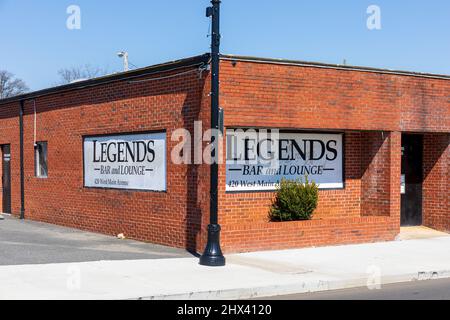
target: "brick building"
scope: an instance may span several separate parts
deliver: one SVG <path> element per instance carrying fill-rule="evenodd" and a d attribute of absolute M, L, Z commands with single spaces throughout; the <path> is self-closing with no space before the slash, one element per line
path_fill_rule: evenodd
<path fill-rule="evenodd" d="M 226 130 L 278 129 L 285 144 L 279 150 L 297 152 L 295 157 L 311 151 L 309 162 L 303 163 L 303 169 L 318 162 L 319 180 L 324 178 L 317 211 L 311 221 L 285 222 L 269 222 L 268 213 L 274 194 L 273 185 L 259 184 L 261 176 L 229 178 L 242 169 L 227 162 L 220 165 L 219 219 L 222 226 L 222 245 L 225 252 L 232 252 L 392 240 L 399 233 L 401 225 L 423 225 L 450 232 L 450 147 L 450 76 L 282 60 L 229 56 L 221 56 L 221 106 L 224 110 Z M 2 148 L 2 206 L 4 212 L 31 219 L 113 235 L 123 233 L 130 238 L 200 251 L 204 248 L 209 217 L 209 166 L 205 164 L 174 164 L 170 156 L 180 141 L 173 137 L 177 129 L 183 128 L 194 134 L 196 121 L 202 121 L 203 131 L 210 125 L 210 91 L 209 54 L 40 91 L 0 101 L 0 144 Z M 336 156 L 321 166 L 319 157 L 312 150 L 316 146 L 326 146 Z M 128 178 L 110 180 L 111 175 Z M 223 146 L 225 155 L 229 153 L 226 142 Z M 115 168 L 101 163 L 116 163 Z"/>

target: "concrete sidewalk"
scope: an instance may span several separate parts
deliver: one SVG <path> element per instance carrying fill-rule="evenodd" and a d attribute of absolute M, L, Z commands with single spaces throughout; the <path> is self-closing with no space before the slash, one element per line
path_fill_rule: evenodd
<path fill-rule="evenodd" d="M 382 284 L 444 278 L 450 278 L 450 237 L 389 242 L 382 243 L 268 252 L 249 253 L 228 256 L 228 265 L 223 268 L 211 268 L 199 266 L 196 258 L 120 261 L 108 261 L 60 264 L 13 266 L 0 266 L 0 299 L 241 299 L 320 291 L 365 286 L 369 283 L 374 284 L 379 279 Z"/>

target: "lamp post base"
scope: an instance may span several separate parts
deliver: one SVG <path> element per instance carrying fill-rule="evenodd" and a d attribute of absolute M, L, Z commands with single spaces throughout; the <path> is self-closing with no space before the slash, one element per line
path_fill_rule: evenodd
<path fill-rule="evenodd" d="M 225 266 L 226 260 L 222 253 L 220 246 L 220 233 L 221 229 L 220 225 L 214 224 L 208 226 L 208 242 L 204 254 L 200 258 L 200 265 L 206 266 L 217 267 Z"/>

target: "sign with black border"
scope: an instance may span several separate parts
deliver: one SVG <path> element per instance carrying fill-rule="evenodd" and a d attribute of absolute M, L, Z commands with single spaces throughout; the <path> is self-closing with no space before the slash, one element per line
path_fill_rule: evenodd
<path fill-rule="evenodd" d="M 109 135 L 87 136 L 83 137 L 83 151 L 84 187 L 93 188 L 164 192 L 167 188 L 166 173 L 166 132 L 147 132 L 143 133 L 133 133 Z"/>
<path fill-rule="evenodd" d="M 344 177 L 344 133 L 323 132 L 283 131 L 272 129 L 239 129 L 228 129 L 226 137 L 226 192 L 236 192 L 275 191 L 282 178 L 290 180 L 301 180 L 305 181 L 306 177 L 319 185 L 319 189 L 341 189 L 345 188 Z"/>

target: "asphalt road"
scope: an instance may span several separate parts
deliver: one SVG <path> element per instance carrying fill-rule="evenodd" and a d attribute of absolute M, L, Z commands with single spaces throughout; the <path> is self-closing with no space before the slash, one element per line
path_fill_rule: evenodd
<path fill-rule="evenodd" d="M 450 279 L 443 279 L 441 280 L 419 281 L 413 282 L 385 285 L 379 290 L 369 290 L 366 288 L 360 288 L 314 293 L 294 295 L 282 296 L 267 298 L 270 300 L 450 300 Z"/>
<path fill-rule="evenodd" d="M 0 220 L 0 265 L 16 265 L 62 263 L 110 260 L 128 260 L 172 258 L 191 257 L 193 256 L 184 250 L 128 240 L 120 240 L 115 237 L 96 234 L 27 220 L 23 221 L 8 217 L 4 220 Z"/>

